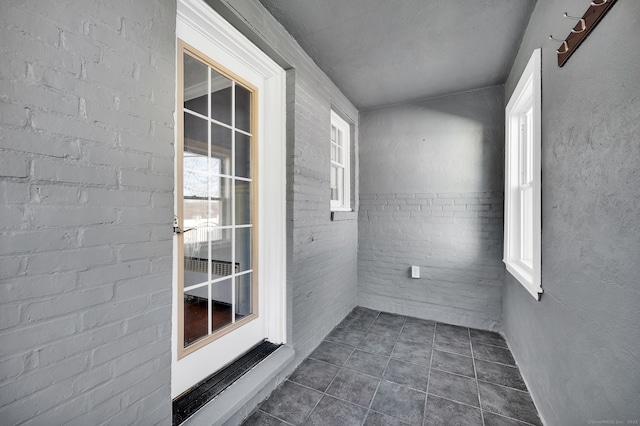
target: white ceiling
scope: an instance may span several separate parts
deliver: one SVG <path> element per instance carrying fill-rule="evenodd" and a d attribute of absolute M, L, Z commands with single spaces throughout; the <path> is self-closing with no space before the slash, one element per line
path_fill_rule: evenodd
<path fill-rule="evenodd" d="M 536 0 L 259 0 L 275 16 L 321 68 L 360 110 L 500 84 L 505 81 Z"/>

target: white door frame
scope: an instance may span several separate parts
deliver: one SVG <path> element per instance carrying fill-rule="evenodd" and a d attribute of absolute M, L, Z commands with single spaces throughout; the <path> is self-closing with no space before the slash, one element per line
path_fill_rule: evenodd
<path fill-rule="evenodd" d="M 265 338 L 274 343 L 286 343 L 286 206 L 285 71 L 201 0 L 179 0 L 177 4 L 176 36 L 229 69 L 243 70 L 239 73 L 261 79 L 258 110 L 258 168 L 258 275 L 260 324 Z M 172 321 L 172 380 L 171 393 L 173 399 L 234 359 L 210 348 L 220 341 L 222 346 L 249 349 L 253 344 L 244 345 L 242 327 L 225 335 L 216 341 L 178 360 L 178 303 L 184 303 L 179 299 L 177 281 L 177 238 L 174 238 L 174 255 Z"/>

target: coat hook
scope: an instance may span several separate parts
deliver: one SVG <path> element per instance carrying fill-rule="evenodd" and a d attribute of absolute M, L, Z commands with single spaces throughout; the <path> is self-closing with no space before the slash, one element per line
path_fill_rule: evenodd
<path fill-rule="evenodd" d="M 562 54 L 567 53 L 569 49 L 568 44 L 566 40 L 563 40 L 555 39 L 551 34 L 548 39 L 559 42 L 562 42 L 564 47 L 564 50 L 562 51 L 559 49 L 555 50 L 558 52 L 556 53 Z"/>
<path fill-rule="evenodd" d="M 609 2 L 607 1 L 609 0 L 603 0 L 602 2 L 598 3 L 594 2 L 596 1 L 591 1 L 591 5 L 594 6 L 601 6 Z"/>
<path fill-rule="evenodd" d="M 580 21 L 581 27 L 581 29 L 577 31 L 573 29 L 571 29 L 571 32 L 574 33 L 580 33 L 585 31 L 586 29 L 586 23 L 584 18 L 580 18 L 571 16 L 568 15 L 565 11 L 563 16 L 566 18 Z"/>

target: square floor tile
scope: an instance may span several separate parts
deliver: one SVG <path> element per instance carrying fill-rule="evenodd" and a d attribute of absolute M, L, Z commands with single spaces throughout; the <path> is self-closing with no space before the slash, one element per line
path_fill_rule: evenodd
<path fill-rule="evenodd" d="M 475 358 L 478 359 L 494 362 L 496 362 L 508 365 L 515 366 L 515 361 L 509 349 L 495 346 L 486 345 L 474 342 L 472 346 L 473 346 L 473 353 Z"/>
<path fill-rule="evenodd" d="M 430 365 L 431 355 L 431 347 L 428 345 L 412 342 L 398 341 L 395 346 L 391 355 L 391 358 L 428 367 Z"/>
<path fill-rule="evenodd" d="M 483 426 L 480 409 L 441 398 L 432 395 L 428 395 L 426 404 L 425 415 L 425 425 L 442 426 Z"/>
<path fill-rule="evenodd" d="M 466 327 L 440 323 L 436 323 L 436 334 L 439 335 L 453 337 L 460 340 L 460 339 L 464 340 L 469 341 L 469 329 Z"/>
<path fill-rule="evenodd" d="M 327 426 L 361 426 L 367 413 L 367 409 L 325 395 L 314 409 L 308 419 L 304 424 L 306 425 Z"/>
<path fill-rule="evenodd" d="M 374 324 L 386 325 L 385 326 L 394 328 L 403 326 L 405 322 L 406 318 L 405 316 L 394 314 L 389 313 L 381 312 L 376 319 Z"/>
<path fill-rule="evenodd" d="M 349 357 L 349 358 L 343 367 L 357 371 L 366 374 L 381 378 L 387 363 L 388 357 L 357 350 Z"/>
<path fill-rule="evenodd" d="M 435 350 L 434 349 L 431 367 L 437 369 L 457 374 L 475 378 L 473 362 L 473 358 L 462 355 Z"/>
<path fill-rule="evenodd" d="M 496 333 L 381 312 L 359 307 L 353 310 L 279 388 L 244 422 L 246 426 L 319 425 L 397 426 L 416 425 L 481 425 L 480 404 L 484 415 L 484 426 L 514 426 L 541 425 L 537 412 L 513 358 L 502 336 Z"/>
<path fill-rule="evenodd" d="M 359 349 L 365 351 L 382 355 L 390 355 L 392 352 L 396 342 L 394 339 L 387 338 L 376 334 L 366 334 L 362 340 L 357 347 Z"/>
<path fill-rule="evenodd" d="M 413 425 L 422 425 L 426 394 L 391 382 L 382 381 L 379 387 L 371 407 L 375 411 L 391 416 Z"/>
<path fill-rule="evenodd" d="M 375 393 L 377 387 L 380 380 L 364 374 L 350 370 L 342 369 L 338 374 L 326 392 L 328 394 L 347 401 L 366 407 L 368 407 Z"/>
<path fill-rule="evenodd" d="M 525 392 L 489 383 L 479 382 L 478 384 L 483 410 L 502 415 L 514 419 L 530 423 L 536 425 L 541 425 L 535 406 L 528 392 Z"/>
<path fill-rule="evenodd" d="M 425 331 L 430 328 L 433 332 L 435 330 L 435 326 L 436 322 L 431 320 L 427 320 L 413 317 L 406 317 L 405 324 L 403 325 L 424 329 Z"/>
<path fill-rule="evenodd" d="M 261 411 L 255 411 L 243 424 L 243 426 L 286 426 L 286 423 L 276 418 Z"/>
<path fill-rule="evenodd" d="M 322 361 L 339 366 L 342 366 L 354 350 L 354 348 L 349 346 L 327 341 L 323 341 L 310 356 L 311 358 Z"/>
<path fill-rule="evenodd" d="M 340 327 L 344 327 L 355 330 L 359 331 L 364 332 L 372 325 L 375 320 L 375 317 L 361 317 L 348 315 L 339 325 Z"/>
<path fill-rule="evenodd" d="M 472 354 L 471 349 L 470 341 L 467 339 L 460 338 L 450 335 L 442 334 L 438 334 L 437 328 L 436 331 L 435 344 L 434 348 L 442 351 L 451 352 L 471 357 Z"/>
<path fill-rule="evenodd" d="M 470 336 L 474 343 L 479 343 L 497 346 L 508 348 L 507 343 L 501 335 L 495 332 L 470 328 Z"/>
<path fill-rule="evenodd" d="M 356 347 L 364 336 L 364 332 L 346 327 L 336 327 L 329 334 L 326 338 L 326 340 L 346 345 L 352 346 Z"/>
<path fill-rule="evenodd" d="M 485 426 L 527 426 L 528 424 L 508 418 L 486 411 L 482 414 L 484 415 L 484 422 Z"/>
<path fill-rule="evenodd" d="M 480 360 L 476 360 L 475 362 L 478 380 L 498 384 L 505 386 L 510 387 L 524 391 L 527 391 L 527 387 L 522 378 L 517 367 L 513 367 Z"/>
<path fill-rule="evenodd" d="M 370 410 L 368 415 L 365 421 L 363 426 L 405 426 L 408 424 L 389 416 L 379 413 Z"/>
<path fill-rule="evenodd" d="M 444 372 L 433 369 L 430 372 L 428 387 L 428 393 L 437 396 L 477 407 L 479 407 L 478 395 L 478 391 L 475 379 L 470 378 Z"/>
<path fill-rule="evenodd" d="M 397 340 L 398 337 L 403 326 L 393 326 L 377 323 L 372 324 L 367 330 L 367 334 L 375 334 L 390 339 Z"/>
<path fill-rule="evenodd" d="M 299 366 L 294 373 L 290 376 L 289 380 L 310 387 L 319 391 L 324 392 L 327 388 L 339 370 L 339 367 L 309 358 L 306 358 Z"/>
<path fill-rule="evenodd" d="M 350 315 L 352 315 L 360 317 L 371 317 L 375 319 L 381 312 L 380 311 L 368 308 L 357 306 L 350 313 Z"/>
<path fill-rule="evenodd" d="M 425 392 L 426 390 L 429 372 L 429 368 L 416 365 L 391 359 L 384 374 L 383 379 L 418 390 Z"/>
<path fill-rule="evenodd" d="M 323 394 L 316 391 L 299 385 L 290 381 L 285 381 L 265 402 L 259 409 L 278 418 L 294 424 L 300 424 L 304 421 L 321 398 Z"/>
<path fill-rule="evenodd" d="M 433 342 L 434 332 L 434 328 L 430 327 L 424 327 L 413 325 L 409 325 L 405 324 L 402 329 L 398 340 L 409 341 L 427 344 L 431 346 Z"/>

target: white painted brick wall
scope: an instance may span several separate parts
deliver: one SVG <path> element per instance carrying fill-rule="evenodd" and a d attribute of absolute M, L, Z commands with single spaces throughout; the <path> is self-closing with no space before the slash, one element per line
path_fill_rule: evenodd
<path fill-rule="evenodd" d="M 504 268 L 501 261 L 503 238 L 503 192 L 472 193 L 361 194 L 359 218 L 359 259 L 358 263 L 359 301 L 361 305 L 381 310 L 485 329 L 499 329 L 501 314 L 501 290 Z M 421 279 L 411 279 L 410 265 L 421 266 Z"/>
<path fill-rule="evenodd" d="M 0 167 L 0 424 L 86 425 L 104 423 L 122 425 L 168 423 L 170 418 L 171 218 L 172 220 L 175 1 L 129 1 L 89 2 L 74 0 L 65 3 L 32 1 L 4 2 L 0 4 Z"/>
<path fill-rule="evenodd" d="M 330 221 L 330 194 L 329 183 L 330 155 L 330 112 L 332 107 L 342 112 L 354 124 L 356 137 L 352 144 L 357 150 L 358 112 L 354 107 L 285 30 L 264 8 L 257 0 L 219 0 L 208 2 L 215 8 L 225 8 L 241 21 L 245 31 L 250 31 L 264 42 L 295 70 L 287 72 L 287 181 L 288 301 L 291 308 L 290 325 L 290 340 L 296 351 L 295 366 L 304 359 L 344 317 L 357 304 L 357 218 L 355 212 L 352 220 Z M 354 155 L 353 167 L 355 180 L 358 173 Z"/>

